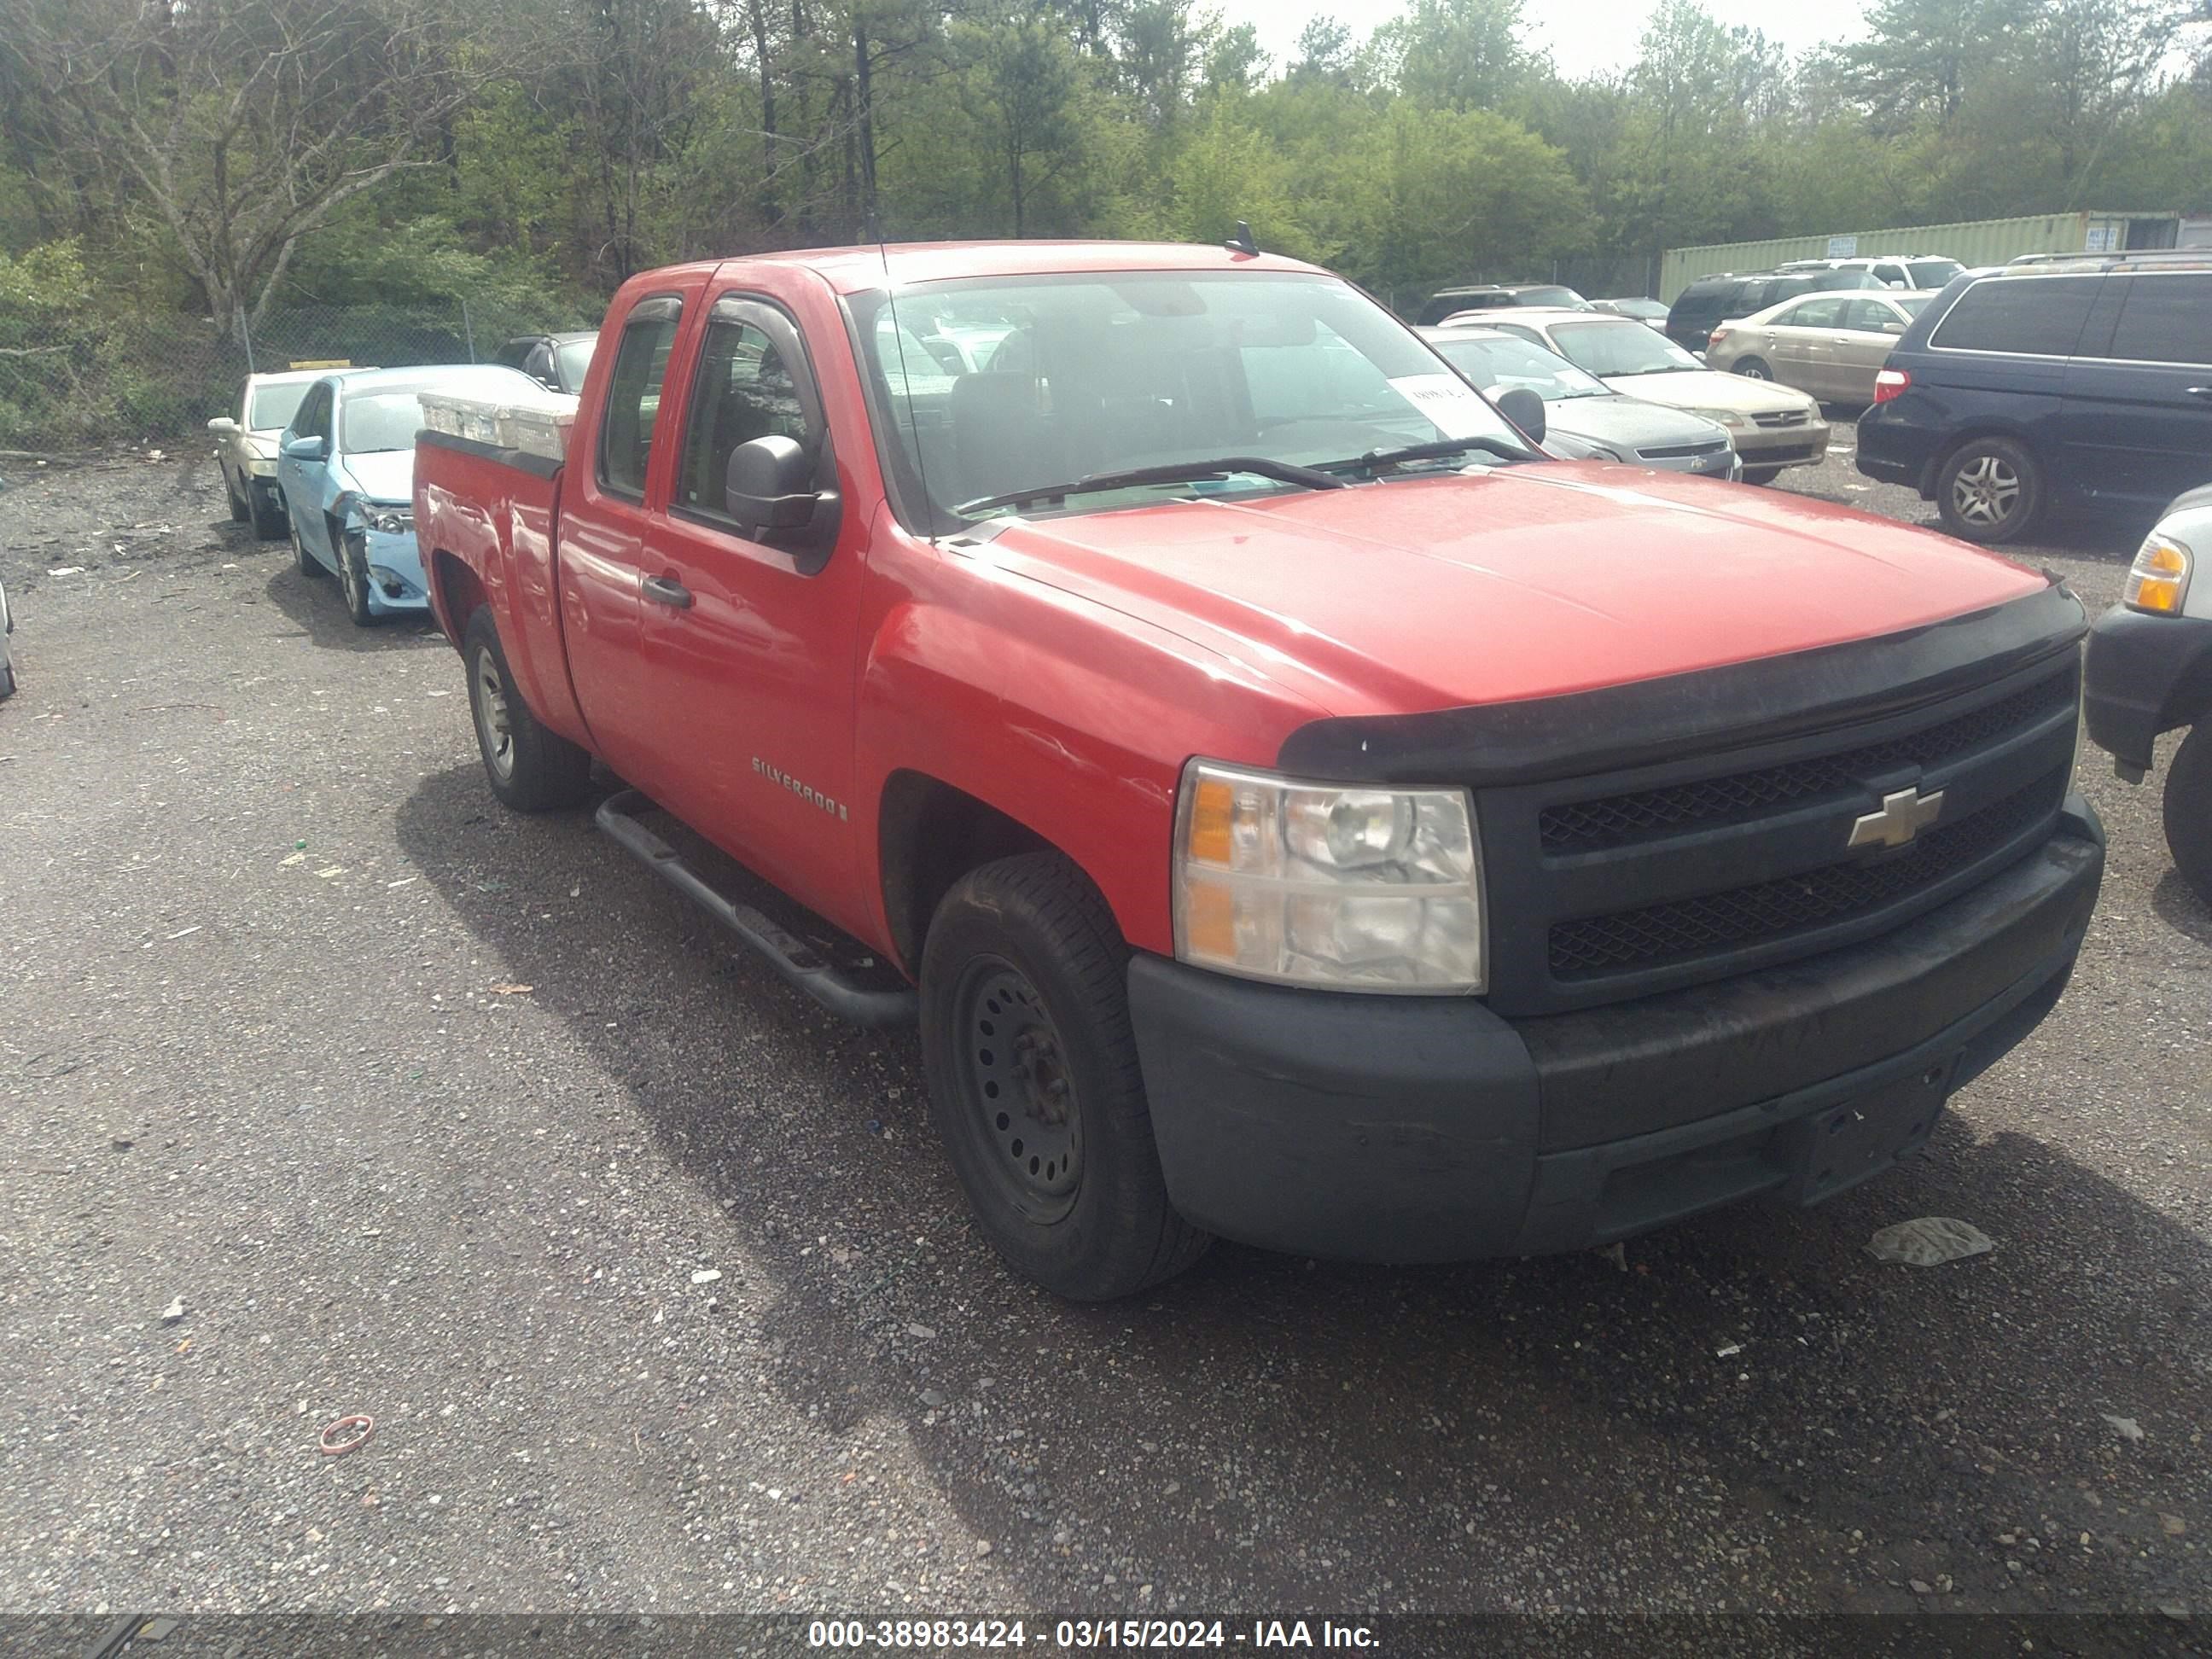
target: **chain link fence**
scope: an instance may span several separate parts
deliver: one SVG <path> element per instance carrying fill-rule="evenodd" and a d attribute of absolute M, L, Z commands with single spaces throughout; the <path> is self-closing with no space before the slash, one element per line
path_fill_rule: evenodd
<path fill-rule="evenodd" d="M 234 411 L 246 374 L 322 365 L 401 367 L 489 360 L 502 342 L 518 335 L 586 326 L 568 303 L 527 310 L 506 299 L 486 303 L 460 298 L 449 304 L 273 307 L 233 337 L 222 336 L 207 319 L 171 315 L 104 313 L 90 308 L 0 307 L 0 450 L 49 453 L 172 443 L 203 430 L 209 417 Z"/>

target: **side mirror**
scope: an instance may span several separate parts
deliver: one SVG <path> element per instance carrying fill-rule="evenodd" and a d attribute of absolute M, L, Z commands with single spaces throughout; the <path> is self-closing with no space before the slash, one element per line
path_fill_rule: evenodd
<path fill-rule="evenodd" d="M 784 434 L 769 434 L 739 445 L 731 453 L 726 471 L 726 505 L 729 514 L 750 533 L 768 538 L 764 532 L 808 531 L 807 541 L 819 544 L 835 539 L 840 506 L 837 492 L 814 487 L 814 458 L 796 441 Z"/>
<path fill-rule="evenodd" d="M 1499 394 L 1496 400 L 1498 409 L 1533 442 L 1540 444 L 1545 438 L 1547 423 L 1545 405 L 1540 397 L 1528 386 L 1515 386 Z"/>
<path fill-rule="evenodd" d="M 234 419 L 226 416 L 211 418 L 206 422 L 207 429 L 213 433 L 226 435 L 236 433 L 240 428 L 238 422 Z"/>
<path fill-rule="evenodd" d="M 1881 331 L 1887 334 L 1901 336 L 1905 331 L 1906 325 L 1902 322 L 1892 319 L 1881 325 Z"/>
<path fill-rule="evenodd" d="M 326 440 L 318 436 L 300 436 L 289 440 L 283 445 L 283 453 L 287 458 L 305 461 L 320 461 L 325 458 L 327 452 Z"/>

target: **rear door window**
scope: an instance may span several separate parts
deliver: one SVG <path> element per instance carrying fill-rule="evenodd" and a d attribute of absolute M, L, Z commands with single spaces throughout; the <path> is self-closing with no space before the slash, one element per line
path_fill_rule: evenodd
<path fill-rule="evenodd" d="M 1893 325 L 1902 327 L 1902 320 L 1889 303 L 1876 299 L 1859 299 L 1849 301 L 1841 326 L 1848 330 L 1869 332 L 1879 332 Z"/>
<path fill-rule="evenodd" d="M 1810 328 L 1832 328 L 1840 326 L 1846 306 L 1851 302 L 1840 296 L 1824 296 L 1804 301 L 1793 307 L 1775 319 L 1777 323 L 1786 326 Z"/>
<path fill-rule="evenodd" d="M 2212 366 L 2212 271 L 2137 275 L 2130 277 L 2108 355 L 2112 358 L 2140 362 Z"/>
<path fill-rule="evenodd" d="M 1965 291 L 1938 325 L 1929 343 L 1937 349 L 2064 357 L 2074 351 L 2102 278 L 2094 275 L 2016 278 L 1997 277 L 1978 281 Z"/>
<path fill-rule="evenodd" d="M 657 423 L 663 382 L 681 313 L 681 301 L 673 295 L 648 298 L 635 307 L 623 330 L 608 393 L 600 437 L 599 483 L 608 491 L 635 500 L 643 496 L 653 434 Z"/>

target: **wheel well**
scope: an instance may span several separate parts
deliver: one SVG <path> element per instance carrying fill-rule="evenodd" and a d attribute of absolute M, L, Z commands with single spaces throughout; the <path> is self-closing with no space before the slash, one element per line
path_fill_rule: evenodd
<path fill-rule="evenodd" d="M 1955 434 L 1936 452 L 1928 466 L 1923 495 L 1931 499 L 1943 468 L 1958 452 L 1972 442 L 1992 438 L 2002 439 L 2021 447 L 2039 470 L 2048 472 L 2043 458 L 2024 434 L 2013 428 L 1993 424 L 1983 424 Z"/>
<path fill-rule="evenodd" d="M 459 648 L 474 611 L 487 602 L 483 587 L 476 573 L 465 562 L 444 549 L 434 553 L 431 568 L 450 641 Z"/>
<path fill-rule="evenodd" d="M 879 853 L 884 908 L 897 955 L 909 971 L 918 973 L 922 947 L 931 919 L 943 896 L 963 874 L 986 863 L 1026 852 L 1056 849 L 1044 837 L 988 804 L 950 785 L 915 771 L 894 773 L 885 787 L 879 819 Z"/>

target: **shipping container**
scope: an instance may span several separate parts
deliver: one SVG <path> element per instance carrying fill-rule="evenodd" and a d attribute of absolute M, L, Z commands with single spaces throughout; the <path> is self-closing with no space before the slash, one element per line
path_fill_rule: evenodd
<path fill-rule="evenodd" d="M 1662 258 L 1658 298 L 1670 302 L 1693 278 L 1711 274 L 1763 270 L 1785 260 L 1907 253 L 1948 257 L 1971 266 L 2001 264 L 2023 254 L 2129 251 L 2175 246 L 2182 223 L 2178 212 L 2120 212 L 2094 210 L 1822 235 L 1813 235 L 1669 249 Z"/>

